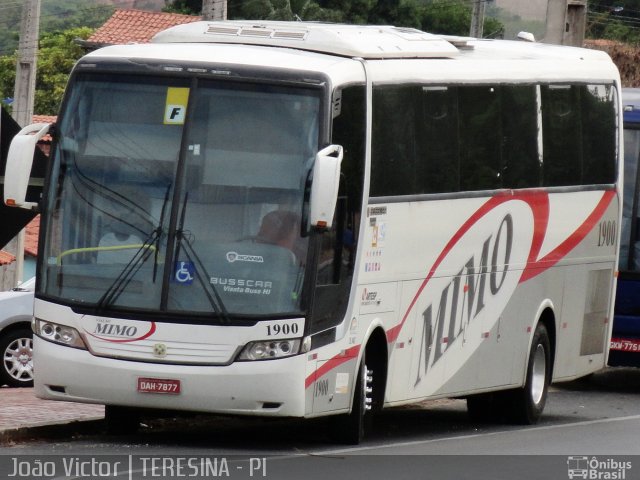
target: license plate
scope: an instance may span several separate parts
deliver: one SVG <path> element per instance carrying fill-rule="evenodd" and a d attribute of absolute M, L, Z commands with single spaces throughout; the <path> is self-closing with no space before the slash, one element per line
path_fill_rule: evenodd
<path fill-rule="evenodd" d="M 170 379 L 146 378 L 141 377 L 137 379 L 137 391 L 141 393 L 170 394 L 180 394 L 181 390 L 181 385 L 180 380 Z"/>

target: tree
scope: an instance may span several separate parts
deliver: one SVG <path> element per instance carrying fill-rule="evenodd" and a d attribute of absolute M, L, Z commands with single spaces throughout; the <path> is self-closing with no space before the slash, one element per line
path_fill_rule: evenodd
<path fill-rule="evenodd" d="M 165 0 L 166 5 L 163 9 L 164 13 L 165 12 L 196 15 L 200 15 L 202 11 L 202 0 Z"/>
<path fill-rule="evenodd" d="M 39 50 L 36 79 L 36 90 L 34 106 L 34 112 L 38 114 L 56 115 L 63 96 L 69 74 L 74 64 L 86 52 L 74 40 L 78 38 L 87 39 L 94 30 L 87 27 L 80 27 L 58 32 L 50 33 L 43 35 L 39 42 Z M 13 97 L 17 54 L 0 57 L 0 99 Z"/>
<path fill-rule="evenodd" d="M 424 5 L 424 9 L 421 16 L 421 28 L 429 33 L 440 34 L 468 36 L 470 31 L 471 17 L 472 13 L 470 4 L 466 3 L 453 2 L 446 0 L 434 0 Z M 502 24 L 496 19 L 485 17 L 484 30 L 486 36 L 490 36 L 494 38 L 501 37 L 504 31 Z"/>
<path fill-rule="evenodd" d="M 471 6 L 465 2 L 453 2 L 449 0 L 228 0 L 228 19 L 322 21 L 355 24 L 385 24 L 406 27 L 421 28 L 434 33 L 458 35 L 468 35 L 471 21 Z M 165 11 L 195 14 L 201 13 L 202 0 L 167 0 Z M 494 18 L 485 17 L 485 32 L 492 37 L 500 37 L 504 32 L 503 24 Z"/>
<path fill-rule="evenodd" d="M 84 26 L 96 28 L 104 23 L 113 13 L 114 7 L 98 0 L 42 0 L 40 28 L 41 36 L 48 33 Z M 17 49 L 22 12 L 22 2 L 14 0 L 0 0 L 0 55 L 10 55 Z"/>
<path fill-rule="evenodd" d="M 230 19 L 282 20 L 289 21 L 299 20 L 312 21 L 321 21 L 338 22 L 343 20 L 337 11 L 322 8 L 318 3 L 313 0 L 244 0 L 239 2 L 230 2 L 228 5 L 228 14 Z"/>

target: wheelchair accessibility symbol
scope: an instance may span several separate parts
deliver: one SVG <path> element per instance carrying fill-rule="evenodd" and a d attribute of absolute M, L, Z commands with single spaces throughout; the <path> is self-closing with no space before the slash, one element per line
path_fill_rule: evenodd
<path fill-rule="evenodd" d="M 174 281 L 181 284 L 188 285 L 192 284 L 194 279 L 195 269 L 193 263 L 189 262 L 178 261 L 175 265 L 174 272 Z"/>

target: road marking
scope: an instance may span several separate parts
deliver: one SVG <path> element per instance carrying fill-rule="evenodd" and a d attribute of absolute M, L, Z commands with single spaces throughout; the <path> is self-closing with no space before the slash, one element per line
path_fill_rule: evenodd
<path fill-rule="evenodd" d="M 377 445 L 318 451 L 319 452 L 309 453 L 311 455 L 333 455 L 379 449 L 383 449 L 389 447 L 405 447 L 440 442 L 453 441 L 457 441 L 482 437 L 495 436 L 509 433 L 551 430 L 569 427 L 587 426 L 597 424 L 615 422 L 620 422 L 634 420 L 640 420 L 640 415 L 632 415 L 632 416 L 609 418 L 600 419 L 554 425 L 537 426 L 537 427 L 515 429 L 464 435 L 449 437 L 393 443 L 388 443 Z"/>

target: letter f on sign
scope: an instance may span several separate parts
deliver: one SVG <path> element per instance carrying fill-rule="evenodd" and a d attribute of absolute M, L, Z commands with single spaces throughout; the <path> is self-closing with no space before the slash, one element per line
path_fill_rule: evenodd
<path fill-rule="evenodd" d="M 182 125 L 185 121 L 189 95 L 189 88 L 175 87 L 168 87 L 165 104 L 164 124 L 169 125 Z"/>
<path fill-rule="evenodd" d="M 167 105 L 167 110 L 166 108 L 164 123 L 167 124 L 184 124 L 185 116 L 185 110 L 184 106 L 178 105 Z"/>

